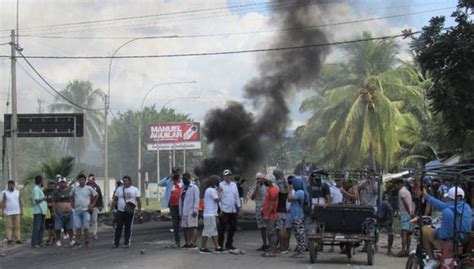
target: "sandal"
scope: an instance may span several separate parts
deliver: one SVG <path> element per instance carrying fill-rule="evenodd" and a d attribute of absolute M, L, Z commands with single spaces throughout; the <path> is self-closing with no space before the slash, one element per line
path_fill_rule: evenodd
<path fill-rule="evenodd" d="M 267 252 L 264 253 L 260 256 L 265 257 L 276 257 L 276 254 L 271 254 Z"/>

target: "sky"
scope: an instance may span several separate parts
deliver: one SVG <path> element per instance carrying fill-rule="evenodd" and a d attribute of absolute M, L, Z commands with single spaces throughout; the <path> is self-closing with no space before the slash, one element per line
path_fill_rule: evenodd
<path fill-rule="evenodd" d="M 20 0 L 19 18 L 20 42 L 24 55 L 61 56 L 109 56 L 120 46 L 132 38 L 159 35 L 165 38 L 132 41 L 119 50 L 117 55 L 148 55 L 194 53 L 269 48 L 277 33 L 229 34 L 270 30 L 277 28 L 270 18 L 276 6 L 264 5 L 270 0 L 187 0 L 141 1 L 41 0 Z M 259 53 L 233 54 L 233 55 L 136 59 L 116 59 L 112 62 L 110 93 L 111 108 L 114 114 L 130 109 L 139 110 L 144 96 L 149 89 L 158 84 L 145 101 L 145 105 L 155 104 L 158 109 L 165 105 L 180 112 L 189 114 L 194 120 L 202 122 L 209 108 L 223 107 L 230 100 L 244 102 L 251 111 L 253 105 L 243 98 L 242 89 L 257 73 Z M 409 28 L 419 30 L 435 15 L 449 16 L 456 5 L 455 0 L 398 0 L 394 1 L 366 0 L 332 0 L 325 3 L 329 7 L 324 19 L 325 23 L 349 22 L 363 19 L 411 13 L 415 14 L 364 22 L 324 27 L 330 41 L 341 41 L 355 39 L 364 31 L 370 31 L 376 36 L 399 34 L 401 30 Z M 109 60 L 99 59 L 90 60 L 30 59 L 31 63 L 48 81 L 55 89 L 62 90 L 72 79 L 89 80 L 95 87 L 106 91 Z M 29 77 L 31 76 L 40 81 L 21 58 L 17 69 L 18 113 L 37 112 L 39 98 L 47 104 L 54 102 L 54 97 Z M 0 0 L 0 44 L 9 42 L 9 30 L 16 26 L 16 1 Z M 0 116 L 11 111 L 6 102 L 10 95 L 10 63 L 8 58 L 0 58 Z M 290 98 L 292 124 L 291 129 L 303 124 L 309 115 L 298 112 L 299 105 L 304 97 L 310 95 L 311 91 L 304 91 Z M 147 17 L 118 21 L 54 27 L 50 25 L 138 16 Z M 333 48 L 326 62 L 340 61 L 345 57 L 338 49 Z M 401 41 L 402 47 L 401 59 L 410 59 L 406 41 Z M 10 55 L 10 46 L 1 45 L 0 55 Z M 282 0 L 276 9 L 281 10 L 291 2 Z M 160 85 L 170 83 L 196 81 L 192 84 Z"/>

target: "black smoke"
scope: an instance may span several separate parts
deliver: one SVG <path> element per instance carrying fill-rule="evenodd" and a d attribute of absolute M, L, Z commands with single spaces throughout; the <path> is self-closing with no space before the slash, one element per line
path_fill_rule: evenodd
<path fill-rule="evenodd" d="M 262 142 L 276 141 L 283 136 L 291 121 L 289 115 L 290 110 L 288 106 L 287 99 L 297 91 L 308 89 L 317 79 L 326 56 L 329 51 L 328 47 L 317 47 L 269 52 L 259 55 L 259 70 L 257 76 L 246 84 L 244 91 L 245 98 L 251 101 L 258 111 L 257 117 L 246 111 L 242 105 L 237 103 L 230 103 L 223 109 L 211 110 L 206 117 L 203 132 L 209 143 L 214 146 L 212 157 L 205 160 L 195 171 L 197 175 L 204 176 L 222 173 L 223 169 L 230 168 L 236 173 L 249 175 L 253 174 L 256 167 L 260 165 L 266 150 L 262 146 Z M 323 43 L 327 43 L 327 37 L 320 27 L 301 30 L 322 22 L 323 5 L 318 5 L 318 1 L 306 0 L 295 1 L 295 6 L 273 14 L 272 21 L 278 28 L 291 29 L 294 30 L 279 32 L 271 46 L 275 48 L 303 46 Z"/>

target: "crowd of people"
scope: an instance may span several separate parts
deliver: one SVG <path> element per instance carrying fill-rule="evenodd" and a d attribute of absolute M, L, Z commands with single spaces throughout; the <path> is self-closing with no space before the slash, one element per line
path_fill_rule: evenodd
<path fill-rule="evenodd" d="M 342 178 L 331 178 L 326 171 L 317 169 L 286 177 L 283 170 L 277 168 L 271 173 L 256 173 L 255 184 L 251 186 L 250 197 L 255 203 L 255 217 L 262 244 L 257 250 L 262 252 L 262 257 L 272 257 L 290 252 L 290 242 L 292 233 L 297 243 L 292 258 L 304 257 L 307 250 L 306 230 L 311 223 L 312 206 L 317 205 L 341 204 L 369 206 L 375 208 L 378 231 L 386 230 L 388 237 L 387 255 L 393 255 L 392 250 L 394 239 L 393 219 L 398 214 L 400 221 L 402 245 L 397 257 L 407 257 L 411 248 L 411 236 L 417 215 L 428 215 L 441 218 L 437 227 L 426 226 L 422 228 L 424 246 L 430 258 L 430 265 L 436 265 L 437 261 L 433 250 L 441 248 L 443 241 L 457 237 L 462 241 L 468 240 L 472 225 L 472 212 L 462 188 L 449 186 L 437 178 L 423 177 L 422 185 L 401 179 L 393 180 L 383 194 L 382 202 L 378 198 L 381 191 L 380 181 L 369 172 L 363 181 L 353 181 Z M 169 208 L 174 236 L 173 248 L 199 249 L 201 254 L 219 253 L 238 250 L 234 245 L 234 236 L 238 228 L 238 218 L 242 208 L 242 187 L 235 179 L 231 169 L 225 169 L 220 176 L 212 176 L 203 183 L 195 182 L 189 173 L 182 173 L 175 166 L 168 177 L 159 180 L 159 186 L 166 188 L 162 201 L 162 209 Z M 80 174 L 74 184 L 59 175 L 43 186 L 44 180 L 42 176 L 37 176 L 32 190 L 33 222 L 31 246 L 35 248 L 53 244 L 60 247 L 67 238 L 71 247 L 81 246 L 90 247 L 90 238 L 97 239 L 97 219 L 104 206 L 101 188 L 95 183 L 95 176 Z M 129 248 L 132 242 L 131 238 L 134 216 L 142 213 L 140 193 L 129 176 L 124 176 L 114 192 L 110 210 L 115 211 L 113 248 L 119 247 L 124 232 L 123 247 Z M 7 244 L 23 244 L 20 228 L 20 219 L 23 214 L 22 200 L 13 180 L 9 181 L 7 189 L 2 192 L 2 215 L 4 219 Z M 202 237 L 198 248 L 198 227 L 201 211 L 203 222 Z M 214 252 L 208 246 L 208 241 L 212 241 Z M 48 240 L 42 242 L 46 230 Z M 180 231 L 184 231 L 183 244 Z"/>
<path fill-rule="evenodd" d="M 88 178 L 83 174 L 77 175 L 77 186 L 74 186 L 65 178 L 57 174 L 56 179 L 50 179 L 44 188 L 45 179 L 41 176 L 36 176 L 34 180 L 34 185 L 31 196 L 32 200 L 33 222 L 31 236 L 31 247 L 37 248 L 52 244 L 60 247 L 64 238 L 69 239 L 69 246 L 74 247 L 83 244 L 88 247 L 90 243 L 90 235 L 94 239 L 98 239 L 97 234 L 97 225 L 98 213 L 103 209 L 103 199 L 101 189 L 95 182 L 95 177 L 92 173 Z M 22 200 L 20 196 L 20 192 L 16 189 L 14 181 L 8 181 L 8 188 L 2 194 L 2 214 L 4 218 L 7 244 L 23 244 L 21 233 L 20 218 L 23 214 Z M 43 241 L 45 232 L 47 232 L 47 238 L 46 242 Z M 65 237 L 60 237 L 63 231 Z"/>

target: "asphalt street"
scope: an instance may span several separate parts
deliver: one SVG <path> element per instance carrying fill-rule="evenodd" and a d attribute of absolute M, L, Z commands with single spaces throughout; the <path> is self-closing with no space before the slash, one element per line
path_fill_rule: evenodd
<path fill-rule="evenodd" d="M 255 250 L 261 245 L 259 235 L 254 223 L 247 221 L 239 223 L 243 229 L 235 234 L 235 246 L 245 251 L 244 255 L 222 254 L 201 254 L 196 250 L 173 249 L 167 248 L 172 242 L 173 235 L 170 231 L 171 222 L 158 222 L 135 225 L 132 237 L 132 247 L 128 249 L 121 248 L 115 249 L 111 248 L 112 240 L 112 228 L 104 228 L 99 235 L 99 240 L 93 242 L 89 248 L 50 247 L 33 249 L 26 245 L 8 250 L 6 257 L 0 258 L 0 269 L 27 268 L 46 268 L 50 269 L 57 268 L 65 269 L 122 268 L 126 269 L 131 268 L 240 268 L 322 268 L 326 269 L 335 268 L 404 268 L 405 259 L 389 257 L 381 253 L 376 253 L 374 266 L 366 266 L 366 253 L 357 253 L 350 261 L 343 255 L 324 252 L 318 256 L 318 263 L 310 264 L 309 257 L 297 259 L 289 257 L 290 253 L 273 258 L 264 258 Z M 294 248 L 294 240 L 292 240 L 292 248 Z"/>

